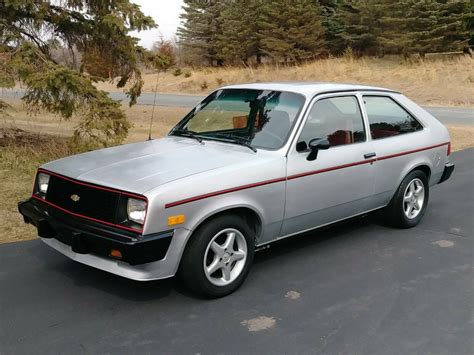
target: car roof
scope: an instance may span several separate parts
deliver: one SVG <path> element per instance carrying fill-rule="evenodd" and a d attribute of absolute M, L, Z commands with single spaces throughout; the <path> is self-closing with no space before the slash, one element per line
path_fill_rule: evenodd
<path fill-rule="evenodd" d="M 317 94 L 330 92 L 351 91 L 379 91 L 397 93 L 398 92 L 386 88 L 353 84 L 322 82 L 289 81 L 288 81 L 289 82 L 269 82 L 253 83 L 232 85 L 224 87 L 223 89 L 252 89 L 261 90 L 284 91 L 298 93 L 302 94 L 307 97 L 311 97 Z"/>

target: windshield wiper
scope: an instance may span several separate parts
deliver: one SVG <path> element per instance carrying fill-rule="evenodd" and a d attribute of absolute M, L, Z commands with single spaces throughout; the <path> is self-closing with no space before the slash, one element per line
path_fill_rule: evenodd
<path fill-rule="evenodd" d="M 234 136 L 233 136 L 230 138 L 238 144 L 244 146 L 248 148 L 254 152 L 256 153 L 257 151 L 257 149 L 255 148 L 249 143 L 244 139 L 242 138 L 238 138 Z"/>
<path fill-rule="evenodd" d="M 203 143 L 203 139 L 196 135 L 196 132 L 188 130 L 180 129 L 175 129 L 170 132 L 170 135 L 174 135 L 179 136 L 188 137 L 192 138 L 196 140 L 200 143 Z"/>
<path fill-rule="evenodd" d="M 254 152 L 257 152 L 257 149 L 250 145 L 245 138 L 242 138 L 234 135 L 228 134 L 218 133 L 214 133 L 213 136 L 206 136 L 206 138 L 215 138 L 213 137 L 214 135 L 217 139 L 215 140 L 226 141 L 232 143 L 233 143 L 244 146 L 248 148 Z"/>

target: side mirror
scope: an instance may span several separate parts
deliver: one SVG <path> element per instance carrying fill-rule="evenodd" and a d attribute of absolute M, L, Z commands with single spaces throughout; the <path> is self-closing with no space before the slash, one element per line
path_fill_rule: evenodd
<path fill-rule="evenodd" d="M 330 148 L 330 144 L 328 140 L 324 138 L 315 138 L 310 141 L 308 145 L 309 146 L 310 152 L 307 157 L 308 162 L 309 161 L 313 161 L 317 158 L 319 150 L 326 150 Z"/>

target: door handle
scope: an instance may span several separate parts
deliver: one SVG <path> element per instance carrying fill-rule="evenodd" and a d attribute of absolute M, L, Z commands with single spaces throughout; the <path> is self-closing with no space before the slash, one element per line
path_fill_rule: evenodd
<path fill-rule="evenodd" d="M 374 152 L 370 153 L 364 154 L 364 158 L 367 159 L 372 158 L 376 156 L 376 154 L 377 153 Z"/>

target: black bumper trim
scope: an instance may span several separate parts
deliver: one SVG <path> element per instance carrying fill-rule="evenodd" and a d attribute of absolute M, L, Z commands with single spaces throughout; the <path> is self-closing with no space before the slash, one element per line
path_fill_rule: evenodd
<path fill-rule="evenodd" d="M 37 226 L 38 234 L 41 238 L 53 238 L 72 247 L 73 251 L 80 254 L 93 254 L 109 258 L 111 249 L 117 249 L 123 254 L 120 260 L 133 265 L 137 265 L 161 260 L 166 256 L 173 234 L 173 230 L 149 235 L 140 235 L 109 227 L 72 217 L 30 198 L 18 204 L 18 209 L 25 222 Z"/>
<path fill-rule="evenodd" d="M 445 166 L 443 173 L 439 182 L 437 183 L 439 184 L 447 180 L 451 177 L 453 170 L 454 172 L 455 164 L 451 163 L 447 163 Z"/>

